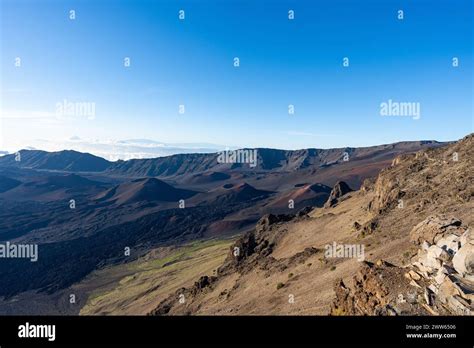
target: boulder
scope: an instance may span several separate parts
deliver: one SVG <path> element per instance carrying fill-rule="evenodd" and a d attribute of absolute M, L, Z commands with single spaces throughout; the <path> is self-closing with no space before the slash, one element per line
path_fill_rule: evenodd
<path fill-rule="evenodd" d="M 467 229 L 464 233 L 460 238 L 459 241 L 460 241 L 460 245 L 462 246 L 468 243 L 470 244 L 474 244 L 474 234 L 471 229 Z"/>
<path fill-rule="evenodd" d="M 447 234 L 453 234 L 457 236 L 461 236 L 465 232 L 465 228 L 461 227 L 462 221 L 454 217 L 447 217 L 444 215 L 438 215 L 436 216 L 431 216 L 426 219 L 415 226 L 410 233 L 410 240 L 416 244 L 420 244 L 426 241 L 431 244 L 435 244 L 436 243 Z"/>
<path fill-rule="evenodd" d="M 459 295 L 459 292 L 457 288 L 453 282 L 448 278 L 446 278 L 444 282 L 439 286 L 438 291 L 438 298 L 441 302 L 446 304 L 449 298 L 455 295 Z"/>
<path fill-rule="evenodd" d="M 427 256 L 431 258 L 439 258 L 443 251 L 443 249 L 436 245 L 431 245 L 427 250 Z"/>
<path fill-rule="evenodd" d="M 458 251 L 461 246 L 460 237 L 454 234 L 450 234 L 438 240 L 436 244 L 439 247 L 445 250 L 451 254 L 452 255 Z"/>
<path fill-rule="evenodd" d="M 469 243 L 465 243 L 453 257 L 453 267 L 458 273 L 464 277 L 468 276 L 470 277 L 474 276 L 474 245 Z"/>
<path fill-rule="evenodd" d="M 202 276 L 197 280 L 199 281 L 195 282 L 194 287 L 199 290 L 201 290 L 207 287 L 216 280 L 216 277 L 210 276 L 212 277 L 206 276 Z"/>
<path fill-rule="evenodd" d="M 425 254 L 419 258 L 419 263 L 428 268 L 431 273 L 434 270 L 440 269 L 443 265 L 441 260 L 437 258 L 433 252 L 431 252 Z"/>

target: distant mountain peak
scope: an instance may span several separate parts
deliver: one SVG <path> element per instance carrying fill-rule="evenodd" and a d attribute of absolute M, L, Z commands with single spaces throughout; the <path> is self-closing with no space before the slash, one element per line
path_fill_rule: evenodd
<path fill-rule="evenodd" d="M 0 166 L 10 166 L 35 169 L 52 170 L 76 172 L 100 172 L 105 170 L 110 166 L 111 162 L 99 157 L 86 153 L 79 152 L 74 150 L 63 150 L 55 152 L 48 152 L 41 150 L 19 150 L 20 155 L 14 154 L 6 155 L 0 158 Z"/>

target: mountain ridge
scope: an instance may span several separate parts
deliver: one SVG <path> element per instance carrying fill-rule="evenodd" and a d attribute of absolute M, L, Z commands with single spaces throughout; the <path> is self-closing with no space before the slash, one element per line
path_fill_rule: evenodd
<path fill-rule="evenodd" d="M 446 146 L 450 142 L 439 142 L 432 140 L 408 141 L 365 147 L 348 147 L 325 149 L 312 148 L 295 150 L 286 150 L 266 148 L 244 148 L 239 150 L 257 150 L 258 164 L 254 169 L 247 164 L 233 163 L 217 163 L 217 153 L 200 153 L 178 154 L 156 158 L 121 160 L 113 162 L 91 154 L 70 150 L 51 152 L 40 150 L 19 150 L 20 157 L 18 162 L 17 154 L 11 154 L 0 157 L 0 167 L 14 167 L 45 170 L 84 172 L 102 172 L 112 174 L 142 177 L 147 176 L 165 177 L 201 173 L 209 170 L 218 171 L 234 170 L 247 171 L 263 170 L 286 171 L 291 171 L 314 167 L 323 167 L 332 165 L 355 158 L 360 160 L 371 157 L 384 156 L 390 154 L 416 151 L 422 148 Z"/>

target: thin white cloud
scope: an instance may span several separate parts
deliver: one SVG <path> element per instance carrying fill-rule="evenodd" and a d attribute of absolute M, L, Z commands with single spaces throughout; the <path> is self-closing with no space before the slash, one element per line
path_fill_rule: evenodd
<path fill-rule="evenodd" d="M 67 139 L 61 139 L 54 140 L 44 139 L 37 139 L 31 143 L 36 148 L 48 151 L 73 150 L 90 153 L 107 159 L 113 161 L 121 159 L 122 160 L 141 158 L 153 158 L 166 156 L 183 153 L 212 153 L 224 150 L 226 148 L 220 145 L 192 143 L 174 144 L 168 144 L 152 140 L 144 139 L 120 140 L 106 139 L 102 140 L 81 138 L 77 136 L 73 136 Z"/>

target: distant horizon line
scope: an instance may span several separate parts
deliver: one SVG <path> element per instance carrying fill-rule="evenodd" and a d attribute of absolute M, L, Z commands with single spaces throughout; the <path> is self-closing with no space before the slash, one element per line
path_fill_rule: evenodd
<path fill-rule="evenodd" d="M 81 151 L 72 148 L 59 150 L 55 151 L 51 151 L 35 148 L 30 149 L 24 148 L 14 152 L 4 151 L 0 150 L 0 157 L 14 155 L 19 152 L 30 151 L 35 151 L 49 153 L 74 152 L 82 154 L 86 154 L 103 159 L 109 162 L 115 162 L 142 159 L 144 160 L 169 157 L 181 155 L 196 155 L 217 154 L 226 151 L 249 150 L 264 150 L 287 151 L 296 152 L 306 150 L 321 150 L 325 151 L 329 150 L 352 149 L 358 149 L 369 148 L 392 145 L 407 143 L 424 143 L 447 144 L 454 143 L 474 133 L 472 132 L 456 140 L 440 141 L 432 139 L 428 140 L 403 140 L 390 143 L 386 143 L 374 145 L 352 147 L 354 146 L 337 147 L 321 148 L 311 147 L 294 149 L 290 149 L 266 147 L 236 147 L 232 149 L 228 148 L 221 150 L 209 152 L 195 152 L 177 153 L 163 156 L 130 158 L 125 160 L 121 159 L 114 160 L 110 160 L 100 155 L 91 152 Z"/>

